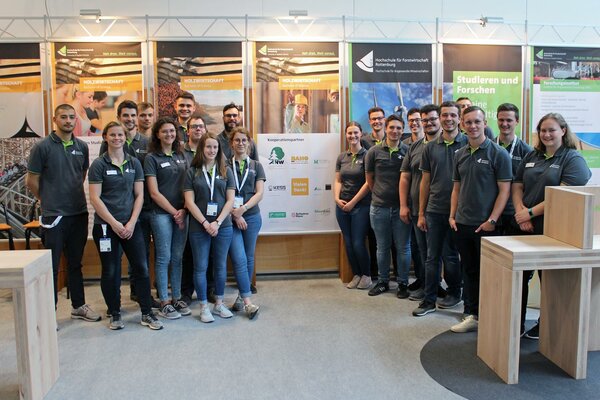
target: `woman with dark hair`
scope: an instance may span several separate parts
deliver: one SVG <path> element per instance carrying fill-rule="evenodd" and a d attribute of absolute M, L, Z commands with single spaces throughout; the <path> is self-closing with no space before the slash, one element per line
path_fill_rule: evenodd
<path fill-rule="evenodd" d="M 536 129 L 538 136 L 538 142 L 532 151 L 524 157 L 518 169 L 512 185 L 512 197 L 515 209 L 515 220 L 523 234 L 543 234 L 543 223 L 545 187 L 562 185 L 569 186 L 581 186 L 587 184 L 592 175 L 585 160 L 576 149 L 577 139 L 562 116 L 557 113 L 549 113 L 540 119 Z M 521 332 L 527 337 L 533 339 L 539 339 L 539 323 L 524 334 L 524 326 L 528 292 L 528 282 L 533 275 L 533 271 L 525 271 L 523 279 L 523 296 L 521 322 Z"/>
<path fill-rule="evenodd" d="M 187 234 L 187 219 L 182 190 L 187 164 L 177 136 L 175 121 L 167 117 L 158 120 L 153 126 L 149 146 L 149 151 L 144 163 L 147 189 L 152 201 L 152 212 L 150 220 L 153 234 L 156 254 L 155 269 L 157 288 L 160 304 L 159 316 L 169 319 L 176 319 L 182 316 L 192 314 L 187 304 L 181 300 L 182 257 Z M 171 281 L 172 297 L 168 291 L 169 276 Z"/>
<path fill-rule="evenodd" d="M 336 218 L 343 234 L 347 257 L 352 269 L 353 279 L 347 284 L 347 288 L 367 289 L 371 286 L 370 257 L 364 241 L 369 229 L 369 210 L 371 199 L 370 190 L 365 177 L 365 165 L 364 161 L 367 150 L 361 146 L 362 128 L 358 122 L 351 121 L 346 124 L 345 131 L 348 150 L 341 153 L 336 160 L 334 191 L 334 199 L 336 203 Z"/>
<path fill-rule="evenodd" d="M 201 138 L 191 165 L 186 174 L 184 184 L 184 193 L 185 205 L 191 215 L 189 230 L 189 237 L 193 253 L 195 289 L 201 304 L 201 321 L 206 323 L 213 322 L 214 318 L 208 307 L 206 273 L 209 257 L 212 251 L 215 280 L 215 288 L 216 300 L 213 311 L 222 318 L 229 318 L 233 316 L 231 312 L 223 303 L 226 275 L 226 260 L 232 238 L 232 223 L 230 214 L 233 207 L 235 192 L 235 185 L 232 171 L 227 165 L 215 134 L 207 133 Z"/>
<path fill-rule="evenodd" d="M 229 165 L 233 171 L 235 186 L 235 195 L 233 209 L 231 213 L 233 218 L 233 236 L 230 251 L 234 271 L 238 284 L 239 294 L 232 308 L 236 311 L 244 311 L 251 320 L 257 315 L 259 307 L 251 303 L 251 282 L 253 277 L 256 242 L 262 225 L 262 221 L 258 204 L 262 199 L 266 177 L 263 167 L 258 161 L 252 160 L 249 156 L 251 141 L 250 133 L 244 128 L 238 127 L 231 132 L 230 143 L 233 155 Z"/>
<path fill-rule="evenodd" d="M 164 327 L 151 310 L 150 284 L 143 235 L 138 220 L 143 203 L 143 170 L 139 161 L 128 154 L 123 149 L 126 139 L 124 127 L 119 122 L 110 122 L 105 126 L 102 135 L 107 145 L 107 151 L 93 162 L 89 171 L 89 189 L 90 201 L 96 212 L 94 217 L 93 238 L 98 250 L 102 266 L 101 289 L 111 318 L 109 328 L 115 330 L 122 329 L 124 325 L 120 316 L 121 299 L 120 295 L 121 277 L 121 247 L 125 253 L 132 269 L 132 278 L 136 283 L 136 291 L 142 313 L 141 324 L 155 330 Z"/>

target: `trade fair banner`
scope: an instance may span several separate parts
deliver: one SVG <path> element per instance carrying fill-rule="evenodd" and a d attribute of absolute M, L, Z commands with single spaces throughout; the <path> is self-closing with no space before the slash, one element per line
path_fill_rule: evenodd
<path fill-rule="evenodd" d="M 432 69 L 432 46 L 428 44 L 380 44 L 354 43 L 349 46 L 349 57 L 351 61 L 350 76 L 350 119 L 360 123 L 365 133 L 370 131 L 367 110 L 376 106 L 383 108 L 386 116 L 394 113 L 402 117 L 406 124 L 406 114 L 408 110 L 414 107 L 420 108 L 433 102 Z M 407 125 L 404 131 L 409 132 Z"/>
<path fill-rule="evenodd" d="M 33 196 L 25 189 L 24 182 L 27 169 L 27 162 L 30 151 L 39 138 L 44 136 L 44 123 L 43 100 L 41 78 L 40 43 L 1 43 L 0 48 L 0 122 L 0 192 L 0 200 L 7 208 L 7 212 L 13 218 L 17 218 L 19 223 L 9 222 L 16 227 L 12 230 L 15 236 L 20 236 L 18 229 L 21 223 L 28 221 L 28 212 L 34 200 Z"/>
<path fill-rule="evenodd" d="M 513 103 L 522 110 L 523 77 L 522 70 L 522 48 L 517 46 L 443 44 L 443 100 L 455 100 L 461 97 L 468 97 L 476 105 L 481 107 L 486 113 L 487 123 L 495 135 L 499 135 L 496 116 L 497 107 L 503 103 Z M 517 136 L 521 134 L 521 124 L 516 129 Z"/>
<path fill-rule="evenodd" d="M 593 172 L 591 183 L 600 184 L 600 121 L 598 117 L 598 106 L 600 102 L 600 48 L 582 48 L 537 46 L 532 48 L 531 59 L 532 76 L 531 99 L 531 129 L 533 134 L 541 117 L 552 112 L 560 113 L 564 117 L 572 131 L 578 136 L 579 140 L 578 146 Z"/>
<path fill-rule="evenodd" d="M 183 91 L 188 91 L 194 95 L 196 103 L 196 111 L 202 115 L 208 131 L 218 134 L 223 130 L 222 112 L 223 106 L 232 102 L 243 107 L 242 46 L 241 42 L 155 42 L 155 74 L 156 96 L 155 103 L 158 108 L 159 115 L 176 117 L 174 105 L 177 95 Z"/>
<path fill-rule="evenodd" d="M 66 103 L 72 105 L 76 112 L 76 121 L 74 135 L 87 142 L 89 147 L 90 163 L 98 157 L 102 139 L 101 135 L 104 125 L 117 119 L 117 107 L 123 100 L 131 100 L 137 103 L 142 102 L 143 88 L 141 43 L 66 42 L 54 42 L 51 47 L 52 77 L 52 115 L 55 106 Z M 89 228 L 91 232 L 93 212 L 88 195 L 88 185 L 86 181 L 85 186 L 90 216 Z"/>
<path fill-rule="evenodd" d="M 260 206 L 263 219 L 262 233 L 314 233 L 339 231 L 335 216 L 332 186 L 335 174 L 335 162 L 340 150 L 339 56 L 339 44 L 330 42 L 307 43 L 257 42 L 254 47 L 255 123 L 254 131 L 258 133 L 259 158 L 265 169 L 267 179 L 264 198 Z"/>

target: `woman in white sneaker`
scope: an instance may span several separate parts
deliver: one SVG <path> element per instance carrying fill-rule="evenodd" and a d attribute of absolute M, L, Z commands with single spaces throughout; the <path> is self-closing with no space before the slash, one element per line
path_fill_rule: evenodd
<path fill-rule="evenodd" d="M 90 201 L 95 210 L 93 233 L 93 238 L 98 250 L 102 266 L 101 289 L 111 317 L 109 328 L 115 330 L 124 328 L 120 313 L 121 259 L 121 247 L 130 263 L 142 314 L 141 324 L 155 330 L 164 327 L 151 310 L 150 284 L 146 259 L 144 238 L 140 226 L 137 222 L 143 203 L 143 186 L 144 178 L 142 166 L 137 159 L 124 152 L 123 148 L 126 138 L 124 127 L 119 122 L 109 122 L 104 129 L 102 135 L 107 145 L 107 151 L 93 162 L 89 171 L 89 191 Z"/>
<path fill-rule="evenodd" d="M 346 124 L 345 132 L 348 150 L 341 153 L 338 157 L 336 163 L 336 178 L 334 184 L 334 199 L 336 203 L 336 218 L 343 235 L 347 257 L 354 275 L 351 281 L 347 284 L 347 288 L 367 289 L 371 286 L 370 267 L 370 259 L 365 241 L 369 228 L 369 210 L 371 198 L 370 190 L 365 178 L 365 165 L 364 160 L 367 150 L 361 146 L 362 128 L 358 122 L 351 121 Z"/>
<path fill-rule="evenodd" d="M 233 316 L 230 310 L 224 305 L 223 300 L 226 276 L 226 261 L 232 238 L 233 231 L 231 217 L 235 194 L 235 185 L 232 171 L 227 165 L 215 133 L 206 133 L 200 140 L 197 150 L 190 167 L 186 173 L 184 184 L 184 193 L 185 205 L 191 215 L 189 226 L 189 238 L 192 249 L 194 265 L 194 282 L 196 291 L 201 304 L 201 321 L 206 323 L 213 322 L 214 318 L 208 307 L 206 271 L 212 247 L 213 264 L 215 277 L 215 288 L 216 300 L 213 312 L 223 318 L 229 318 Z"/>
<path fill-rule="evenodd" d="M 159 315 L 168 319 L 175 319 L 191 314 L 189 307 L 181 298 L 182 257 L 187 235 L 187 215 L 184 206 L 182 187 L 187 167 L 187 163 L 177 136 L 177 132 L 174 120 L 168 117 L 159 119 L 153 126 L 147 155 L 144 164 L 144 168 L 148 192 L 152 200 L 152 212 L 150 220 L 152 229 L 156 254 L 155 273 L 160 305 Z M 172 298 L 169 294 L 168 285 L 170 277 Z"/>
<path fill-rule="evenodd" d="M 248 154 L 250 148 L 251 138 L 249 132 L 244 128 L 236 128 L 231 132 L 230 145 L 234 154 L 233 158 L 229 161 L 229 165 L 233 171 L 235 186 L 235 195 L 232 213 L 233 221 L 233 235 L 230 254 L 239 290 L 239 294 L 232 308 L 236 311 L 245 311 L 249 318 L 253 319 L 258 312 L 259 307 L 251 303 L 251 288 L 250 283 L 253 277 L 254 267 L 254 259 L 257 237 L 262 225 L 262 221 L 258 204 L 262 199 L 266 177 L 262 165 L 257 161 L 251 159 Z"/>

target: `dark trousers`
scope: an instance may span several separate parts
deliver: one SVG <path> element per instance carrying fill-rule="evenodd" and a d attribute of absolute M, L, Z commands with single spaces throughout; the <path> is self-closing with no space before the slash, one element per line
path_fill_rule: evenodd
<path fill-rule="evenodd" d="M 70 290 L 72 307 L 77 308 L 85 304 L 85 300 L 81 262 L 88 234 L 88 212 L 82 214 L 73 216 L 66 216 L 62 218 L 58 225 L 50 229 L 42 229 L 42 242 L 45 248 L 51 250 L 52 256 L 53 277 L 55 306 L 58 300 L 57 291 L 57 284 L 59 267 L 61 254 L 64 251 L 67 262 L 68 285 Z M 43 223 L 49 225 L 55 220 L 55 217 L 45 217 L 41 219 Z"/>
<path fill-rule="evenodd" d="M 142 314 L 147 314 L 151 313 L 151 308 L 150 285 L 145 250 L 143 233 L 139 223 L 137 223 L 132 236 L 129 240 L 122 239 L 111 229 L 110 225 L 106 225 L 107 229 L 106 237 L 111 239 L 111 252 L 101 252 L 99 243 L 100 239 L 104 237 L 101 224 L 94 224 L 92 234 L 99 253 L 102 266 L 101 283 L 101 288 L 109 313 L 120 313 L 121 301 L 120 289 L 121 285 L 121 247 L 125 254 L 131 267 L 132 279 L 134 281 L 139 302 Z"/>
<path fill-rule="evenodd" d="M 150 221 L 151 216 L 152 212 L 148 210 L 142 210 L 139 216 L 138 221 L 138 225 L 140 226 L 144 240 L 146 261 L 149 269 L 150 267 L 150 244 L 152 232 Z M 128 277 L 129 275 L 131 293 L 135 295 L 136 291 L 135 281 L 132 277 L 132 268 L 130 263 L 128 266 Z M 122 251 L 120 251 L 121 257 L 122 255 Z"/>
<path fill-rule="evenodd" d="M 490 232 L 481 231 L 476 233 L 477 226 L 457 224 L 458 230 L 454 233 L 456 243 L 460 256 L 460 260 L 463 277 L 463 282 L 464 314 L 478 316 L 480 277 L 481 237 L 486 236 L 494 236 L 498 234 L 496 231 Z"/>

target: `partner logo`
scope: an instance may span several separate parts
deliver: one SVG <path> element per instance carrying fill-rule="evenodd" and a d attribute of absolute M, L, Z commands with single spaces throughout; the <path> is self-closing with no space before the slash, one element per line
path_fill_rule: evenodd
<path fill-rule="evenodd" d="M 285 185 L 269 185 L 268 187 L 268 191 L 273 192 L 283 192 L 287 190 L 287 186 Z"/>
<path fill-rule="evenodd" d="M 280 147 L 273 147 L 269 156 L 269 165 L 283 165 L 285 161 L 284 160 L 285 154 L 282 148 Z"/>
<path fill-rule="evenodd" d="M 281 219 L 286 218 L 286 212 L 281 211 L 277 211 L 275 212 L 269 212 L 268 216 L 270 220 L 271 219 Z"/>
<path fill-rule="evenodd" d="M 293 155 L 295 156 L 291 156 L 291 164 L 296 164 L 294 165 L 303 164 L 308 164 L 309 157 L 305 155 L 299 155 L 301 156 Z"/>
<path fill-rule="evenodd" d="M 308 196 L 309 194 L 309 179 L 307 178 L 292 178 L 291 183 L 292 187 L 291 194 L 293 196 Z"/>

